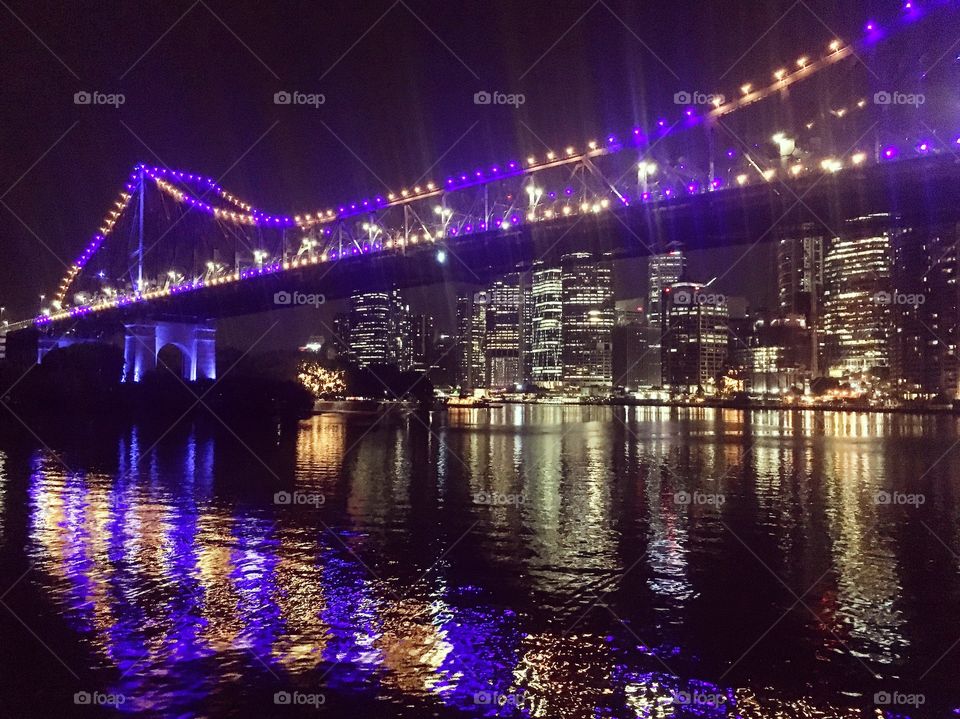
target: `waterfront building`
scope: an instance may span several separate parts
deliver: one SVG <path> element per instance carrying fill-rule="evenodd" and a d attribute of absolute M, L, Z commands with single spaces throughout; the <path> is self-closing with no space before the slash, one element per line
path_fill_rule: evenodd
<path fill-rule="evenodd" d="M 572 253 L 561 257 L 563 387 L 582 394 L 608 394 L 612 385 L 612 332 L 615 318 L 611 268 L 608 262 L 589 253 Z"/>
<path fill-rule="evenodd" d="M 958 398 L 958 323 L 960 319 L 960 304 L 958 296 L 958 230 L 955 222 L 926 228 L 907 229 L 894 245 L 894 288 L 891 298 L 895 327 L 891 361 L 892 373 L 901 386 L 901 398 L 909 400 L 939 398 L 944 401 Z"/>
<path fill-rule="evenodd" d="M 824 261 L 824 299 L 822 317 L 822 349 L 826 371 L 831 377 L 848 378 L 853 375 L 880 375 L 890 367 L 892 342 L 894 330 L 893 293 L 893 247 L 897 238 L 904 233 L 894 216 L 884 213 L 846 220 L 839 237 L 834 238 Z"/>
<path fill-rule="evenodd" d="M 523 382 L 524 352 L 524 304 L 523 277 L 517 273 L 512 273 L 494 282 L 479 298 L 485 305 L 486 329 L 483 344 L 485 367 L 486 387 L 493 389 L 514 388 Z"/>
<path fill-rule="evenodd" d="M 646 327 L 646 316 L 642 305 L 638 299 L 618 301 L 615 304 L 615 322 L 612 334 L 612 373 L 614 385 L 634 390 L 645 383 L 643 373 L 642 361 L 647 348 L 645 331 Z"/>
<path fill-rule="evenodd" d="M 485 292 L 479 292 L 469 296 L 458 297 L 457 308 L 458 347 L 456 384 L 465 392 L 486 387 L 486 365 L 484 351 L 486 331 L 486 317 L 487 297 Z"/>
<path fill-rule="evenodd" d="M 816 313 L 821 302 L 824 288 L 824 252 L 826 241 L 823 230 L 816 223 L 805 223 L 784 230 L 779 237 L 776 254 L 778 299 L 780 315 L 803 315 L 809 324 L 812 315 Z"/>
<path fill-rule="evenodd" d="M 678 243 L 674 243 L 663 253 L 652 255 L 648 261 L 647 329 L 644 333 L 646 337 L 648 349 L 643 359 L 641 372 L 644 382 L 652 386 L 662 386 L 663 378 L 661 363 L 662 353 L 660 337 L 663 320 L 663 298 L 664 290 L 683 279 L 687 271 L 687 259 Z"/>
<path fill-rule="evenodd" d="M 534 384 L 549 389 L 558 387 L 562 382 L 563 373 L 562 350 L 562 327 L 563 305 L 561 269 L 554 267 L 546 267 L 541 264 L 535 266 L 532 274 L 531 365 L 531 378 Z"/>
<path fill-rule="evenodd" d="M 421 372 L 426 372 L 430 367 L 433 360 L 435 327 L 433 317 L 421 314 L 410 315 L 411 333 L 410 337 L 411 353 L 411 369 Z"/>
<path fill-rule="evenodd" d="M 750 338 L 749 354 L 750 362 L 748 378 L 748 385 L 752 393 L 764 395 L 782 395 L 792 391 L 803 392 L 808 386 L 811 379 L 810 361 L 812 336 L 805 317 L 797 313 L 767 320 L 761 318 L 754 322 Z"/>
<path fill-rule="evenodd" d="M 352 357 L 362 367 L 379 364 L 396 364 L 401 371 L 411 369 L 413 359 L 413 350 L 409 309 L 396 290 L 354 292 L 350 298 L 349 331 L 349 346 Z"/>
<path fill-rule="evenodd" d="M 729 313 L 726 300 L 723 296 L 698 283 L 682 282 L 666 288 L 663 293 L 661 347 L 664 386 L 674 393 L 715 394 L 717 387 L 717 378 L 725 371 L 728 346 L 728 321 Z"/>

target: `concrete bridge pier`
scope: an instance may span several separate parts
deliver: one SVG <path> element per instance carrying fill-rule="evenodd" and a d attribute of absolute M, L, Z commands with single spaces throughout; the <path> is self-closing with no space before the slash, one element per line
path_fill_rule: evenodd
<path fill-rule="evenodd" d="M 140 382 L 146 373 L 157 368 L 159 355 L 170 348 L 175 348 L 174 355 L 180 355 L 180 375 L 185 380 L 216 379 L 215 328 L 208 323 L 188 323 L 157 321 L 144 321 L 125 325 L 123 382 Z"/>

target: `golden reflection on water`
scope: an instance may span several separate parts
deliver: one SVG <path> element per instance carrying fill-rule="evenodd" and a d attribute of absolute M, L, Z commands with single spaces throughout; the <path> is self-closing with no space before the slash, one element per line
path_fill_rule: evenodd
<path fill-rule="evenodd" d="M 853 655 L 876 665 L 898 665 L 910 652 L 902 594 L 902 554 L 886 508 L 869 500 L 896 480 L 886 441 L 891 435 L 914 441 L 928 435 L 930 418 L 698 409 L 509 406 L 499 410 L 465 410 L 436 420 L 429 432 L 413 422 L 373 426 L 326 414 L 302 423 L 294 444 L 294 488 L 324 494 L 325 506 L 296 513 L 219 494 L 214 488 L 215 441 L 191 436 L 177 454 L 156 453 L 139 465 L 140 440 L 135 431 L 120 443 L 116 474 L 68 474 L 53 456 L 37 455 L 30 480 L 29 550 L 47 592 L 108 666 L 139 667 L 125 678 L 133 687 L 153 674 L 151 701 L 174 701 L 175 683 L 158 693 L 156 677 L 175 672 L 176 662 L 218 657 L 218 668 L 200 681 L 199 697 L 246 674 L 256 661 L 292 676 L 319 673 L 332 663 L 359 672 L 345 684 L 375 675 L 387 694 L 461 705 L 486 687 L 518 697 L 530 717 L 585 717 L 619 691 L 635 716 L 668 716 L 679 679 L 644 645 L 647 666 L 642 670 L 612 648 L 611 638 L 587 629 L 603 622 L 617 643 L 633 649 L 645 643 L 614 611 L 618 587 L 632 571 L 642 582 L 663 624 L 680 627 L 705 590 L 697 571 L 705 560 L 716 561 L 716 539 L 745 516 L 770 538 L 779 556 L 771 570 L 804 596 L 816 616 L 808 637 L 824 655 Z M 467 516 L 470 536 L 448 537 L 484 553 L 492 575 L 479 573 L 468 588 L 453 570 L 459 560 L 425 546 L 404 554 L 416 502 L 433 502 L 417 528 L 439 523 L 443 512 Z M 810 696 L 774 699 L 734 685 L 742 717 L 855 716 Z M 520 574 L 524 590 L 556 599 L 557 617 L 537 617 L 537 606 L 507 607 L 492 601 L 484 584 Z M 674 498 L 681 491 L 723 494 L 721 505 L 685 506 Z M 521 496 L 513 503 L 476 503 L 482 493 Z M 4 456 L 0 453 L 0 510 L 5 497 Z M 592 605 L 609 594 L 609 613 Z M 429 499 L 411 499 L 422 484 Z"/>

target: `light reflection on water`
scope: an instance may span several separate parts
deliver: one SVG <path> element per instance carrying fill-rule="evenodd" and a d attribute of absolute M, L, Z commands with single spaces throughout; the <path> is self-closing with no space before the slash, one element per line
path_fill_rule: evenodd
<path fill-rule="evenodd" d="M 160 716 L 187 716 L 240 681 L 263 686 L 263 695 L 294 685 L 376 695 L 394 707 L 456 707 L 476 716 L 599 717 L 729 716 L 734 703 L 739 717 L 861 716 L 854 707 L 871 706 L 874 691 L 908 691 L 958 636 L 956 562 L 940 542 L 957 552 L 957 462 L 951 455 L 933 464 L 959 436 L 955 419 L 907 416 L 723 411 L 699 409 L 510 406 L 432 416 L 430 432 L 414 419 L 371 425 L 372 420 L 322 415 L 302 423 L 288 447 L 280 440 L 264 461 L 277 469 L 280 481 L 261 471 L 252 483 L 242 468 L 260 465 L 241 445 L 193 431 L 141 456 L 152 444 L 135 428 L 117 443 L 113 469 L 81 469 L 80 457 L 66 455 L 73 472 L 44 450 L 35 454 L 26 477 L 30 521 L 25 545 L 41 592 L 92 650 L 112 689 L 127 696 L 126 711 L 151 711 Z M 924 492 L 921 508 L 876 505 L 876 491 Z M 323 506 L 273 504 L 277 489 L 323 495 Z M 11 472 L 0 452 L 0 540 Z M 680 492 L 723 495 L 720 505 L 677 504 Z M 523 497 L 515 504 L 474 504 L 477 492 Z M 725 696 L 721 706 L 678 704 L 678 696 Z M 957 705 L 960 692 L 939 687 L 939 699 Z M 934 677 L 960 667 L 949 655 Z M 925 593 L 934 576 L 939 597 L 933 604 Z M 483 702 L 493 696 L 506 702 L 502 709 Z"/>

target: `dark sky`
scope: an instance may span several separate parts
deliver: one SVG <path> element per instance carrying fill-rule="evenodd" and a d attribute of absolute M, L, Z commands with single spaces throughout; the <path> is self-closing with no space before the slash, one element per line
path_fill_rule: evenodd
<path fill-rule="evenodd" d="M 70 261 L 93 233 L 133 164 L 143 161 L 221 178 L 223 186 L 260 206 L 290 214 L 404 186 L 436 164 L 435 175 L 558 146 L 653 121 L 682 89 L 734 93 L 738 86 L 804 54 L 820 52 L 832 37 L 858 38 L 868 17 L 886 24 L 901 14 L 900 2 L 815 0 L 626 2 L 621 0 L 547 2 L 483 1 L 243 2 L 201 1 L 36 3 L 5 2 L 0 11 L 0 300 L 13 320 L 35 312 L 40 293 L 50 294 Z M 473 95 L 481 89 L 525 94 L 521 108 L 474 105 Z M 324 94 L 326 102 L 319 108 L 274 105 L 274 93 L 284 90 Z M 82 90 L 124 94 L 120 108 L 74 105 L 74 93 Z M 956 13 L 948 10 L 927 53 L 937 53 L 959 35 Z M 830 83 L 856 83 L 864 74 L 854 61 Z M 774 126 L 786 109 L 773 106 L 767 119 Z"/>

